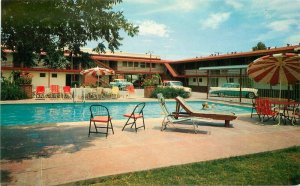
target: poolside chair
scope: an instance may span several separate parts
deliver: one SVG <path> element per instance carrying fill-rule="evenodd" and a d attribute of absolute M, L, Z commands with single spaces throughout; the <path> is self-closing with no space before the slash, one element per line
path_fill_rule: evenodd
<path fill-rule="evenodd" d="M 64 86 L 63 89 L 63 98 L 69 98 L 70 99 L 72 97 L 71 92 L 71 87 L 69 86 Z"/>
<path fill-rule="evenodd" d="M 275 111 L 275 107 L 272 107 L 271 101 L 269 99 L 263 98 L 257 98 L 256 101 L 256 111 L 260 121 L 264 122 L 267 121 L 272 118 L 274 120 L 276 119 L 279 114 L 279 112 Z"/>
<path fill-rule="evenodd" d="M 96 89 L 96 93 L 97 99 L 104 99 L 104 93 L 103 92 L 104 88 L 102 87 L 97 87 Z"/>
<path fill-rule="evenodd" d="M 252 99 L 252 104 L 251 113 L 251 117 L 250 115 L 251 119 L 253 115 L 257 115 L 256 108 L 256 99 L 259 99 L 257 98 L 255 99 Z M 254 113 L 254 111 L 255 111 L 255 112 Z"/>
<path fill-rule="evenodd" d="M 59 85 L 50 85 L 50 94 L 53 99 L 54 95 L 56 98 L 60 97 Z"/>
<path fill-rule="evenodd" d="M 174 127 L 174 124 L 186 124 L 193 125 L 194 127 L 194 132 L 197 133 L 196 127 L 197 129 L 198 127 L 198 126 L 193 117 L 187 117 L 179 118 L 180 116 L 179 114 L 175 119 L 175 115 L 169 112 L 168 108 L 167 108 L 165 100 L 162 94 L 160 93 L 158 94 L 157 95 L 158 101 L 163 112 L 164 116 L 164 118 L 162 122 L 161 131 L 165 130 L 169 124 L 172 124 Z"/>
<path fill-rule="evenodd" d="M 129 85 L 127 88 L 128 96 L 129 98 L 131 94 L 132 96 L 135 92 L 135 89 L 133 85 Z"/>
<path fill-rule="evenodd" d="M 238 117 L 233 113 L 216 112 L 212 110 L 208 111 L 197 111 L 191 108 L 188 104 L 182 97 L 178 96 L 175 98 L 176 102 L 176 110 L 174 113 L 176 118 L 176 115 L 184 115 L 192 117 L 207 118 L 217 120 L 224 120 L 225 122 L 225 127 L 229 127 L 230 126 L 230 122 Z M 181 111 L 181 107 L 183 110 L 185 111 Z"/>
<path fill-rule="evenodd" d="M 110 88 L 104 88 L 103 91 L 103 97 L 106 98 L 111 98 L 112 89 Z"/>
<path fill-rule="evenodd" d="M 89 132 L 88 136 L 90 136 L 90 133 L 99 133 L 106 134 L 106 138 L 108 135 L 108 130 L 111 129 L 113 134 L 114 134 L 113 126 L 111 121 L 112 117 L 110 116 L 109 111 L 106 106 L 100 105 L 91 105 L 90 108 L 90 112 L 91 114 L 90 119 Z M 96 123 L 104 123 L 107 125 L 105 126 L 97 126 Z M 93 122 L 95 129 L 95 131 L 91 131 L 91 126 L 92 122 Z M 98 131 L 98 129 L 102 129 L 101 128 L 107 129 L 104 131 Z"/>
<path fill-rule="evenodd" d="M 293 108 L 293 111 L 291 115 L 292 124 L 294 125 L 297 123 L 297 119 L 299 124 L 300 119 L 300 105 L 296 105 L 296 103 Z"/>
<path fill-rule="evenodd" d="M 143 110 L 145 106 L 145 103 L 143 102 L 138 104 L 137 104 L 132 112 L 128 114 L 124 114 L 123 116 L 128 118 L 122 130 L 123 131 L 127 125 L 131 125 L 131 129 L 134 125 L 136 133 L 138 131 L 136 130 L 143 127 L 145 131 L 145 126 Z M 138 127 L 137 126 L 137 121 L 140 117 L 142 119 L 143 125 Z M 132 122 L 130 122 L 128 121 L 132 120 Z"/>
<path fill-rule="evenodd" d="M 119 96 L 119 87 L 115 86 L 113 86 L 111 90 L 111 98 L 118 98 Z"/>
<path fill-rule="evenodd" d="M 36 86 L 36 98 L 44 98 L 45 96 L 45 87 L 43 86 Z"/>

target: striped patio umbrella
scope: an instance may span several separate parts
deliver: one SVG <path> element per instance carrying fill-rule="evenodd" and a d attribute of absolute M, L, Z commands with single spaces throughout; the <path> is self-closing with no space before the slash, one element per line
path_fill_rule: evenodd
<path fill-rule="evenodd" d="M 80 74 L 85 76 L 86 75 L 97 76 L 98 78 L 98 87 L 99 85 L 99 78 L 100 76 L 109 75 L 113 75 L 116 73 L 114 72 L 116 71 L 105 68 L 99 68 L 97 65 L 97 67 L 84 70 L 80 72 Z"/>
<path fill-rule="evenodd" d="M 281 84 L 291 84 L 300 81 L 300 55 L 292 53 L 286 53 L 284 54 L 279 54 L 269 55 L 261 57 L 250 63 L 247 69 L 247 74 L 257 82 L 267 83 L 273 85 L 280 84 L 279 93 L 279 98 L 281 98 Z M 279 118 L 279 125 L 280 123 L 280 116 Z"/>
<path fill-rule="evenodd" d="M 264 56 L 260 58 L 257 59 L 248 65 L 247 74 L 257 82 L 261 82 L 266 83 L 273 85 L 280 84 L 291 84 L 297 82 L 295 81 L 300 81 L 300 56 L 297 54 L 291 53 L 288 53 L 284 54 L 277 54 Z"/>

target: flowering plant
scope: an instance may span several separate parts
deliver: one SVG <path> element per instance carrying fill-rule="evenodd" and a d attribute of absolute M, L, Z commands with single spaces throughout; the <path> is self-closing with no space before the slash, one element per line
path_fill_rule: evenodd
<path fill-rule="evenodd" d="M 24 72 L 20 73 L 20 78 L 19 76 L 18 83 L 21 84 L 31 84 L 32 83 L 32 79 L 33 75 L 31 73 L 27 72 L 22 71 Z"/>
<path fill-rule="evenodd" d="M 159 74 L 154 74 L 156 75 L 152 75 L 152 77 L 144 79 L 144 81 L 143 85 L 146 86 L 155 86 L 160 84 L 161 79 Z"/>

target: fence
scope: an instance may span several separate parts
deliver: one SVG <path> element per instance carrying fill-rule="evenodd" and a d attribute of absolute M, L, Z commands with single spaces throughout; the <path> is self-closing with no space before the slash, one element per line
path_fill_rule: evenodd
<path fill-rule="evenodd" d="M 232 77 L 228 76 L 225 78 L 221 78 L 211 77 L 209 81 L 208 86 L 207 98 L 211 100 L 223 101 L 237 103 L 246 103 L 251 104 L 253 98 L 258 97 L 283 98 L 290 100 L 300 101 L 300 82 L 290 85 L 281 85 L 272 86 L 269 84 L 258 83 L 254 81 L 248 77 L 244 76 L 240 77 L 232 76 Z"/>

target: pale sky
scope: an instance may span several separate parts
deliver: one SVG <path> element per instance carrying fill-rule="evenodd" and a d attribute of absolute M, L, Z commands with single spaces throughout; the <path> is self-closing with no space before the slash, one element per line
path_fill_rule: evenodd
<path fill-rule="evenodd" d="M 225 54 L 229 52 L 234 52 L 251 51 L 253 47 L 260 41 L 266 44 L 267 47 L 279 47 L 286 46 L 287 43 L 295 45 L 300 43 L 300 0 L 122 0 L 124 2 L 114 7 L 118 10 L 122 10 L 125 17 L 131 22 L 139 26 L 139 34 L 133 38 L 127 36 L 122 34 L 124 38 L 120 51 L 131 53 L 135 53 L 144 54 L 149 51 L 155 55 L 159 55 L 163 59 L 175 60 L 205 56 L 216 53 Z M 90 42 L 87 47 L 93 48 L 96 46 L 95 42 Z"/>

